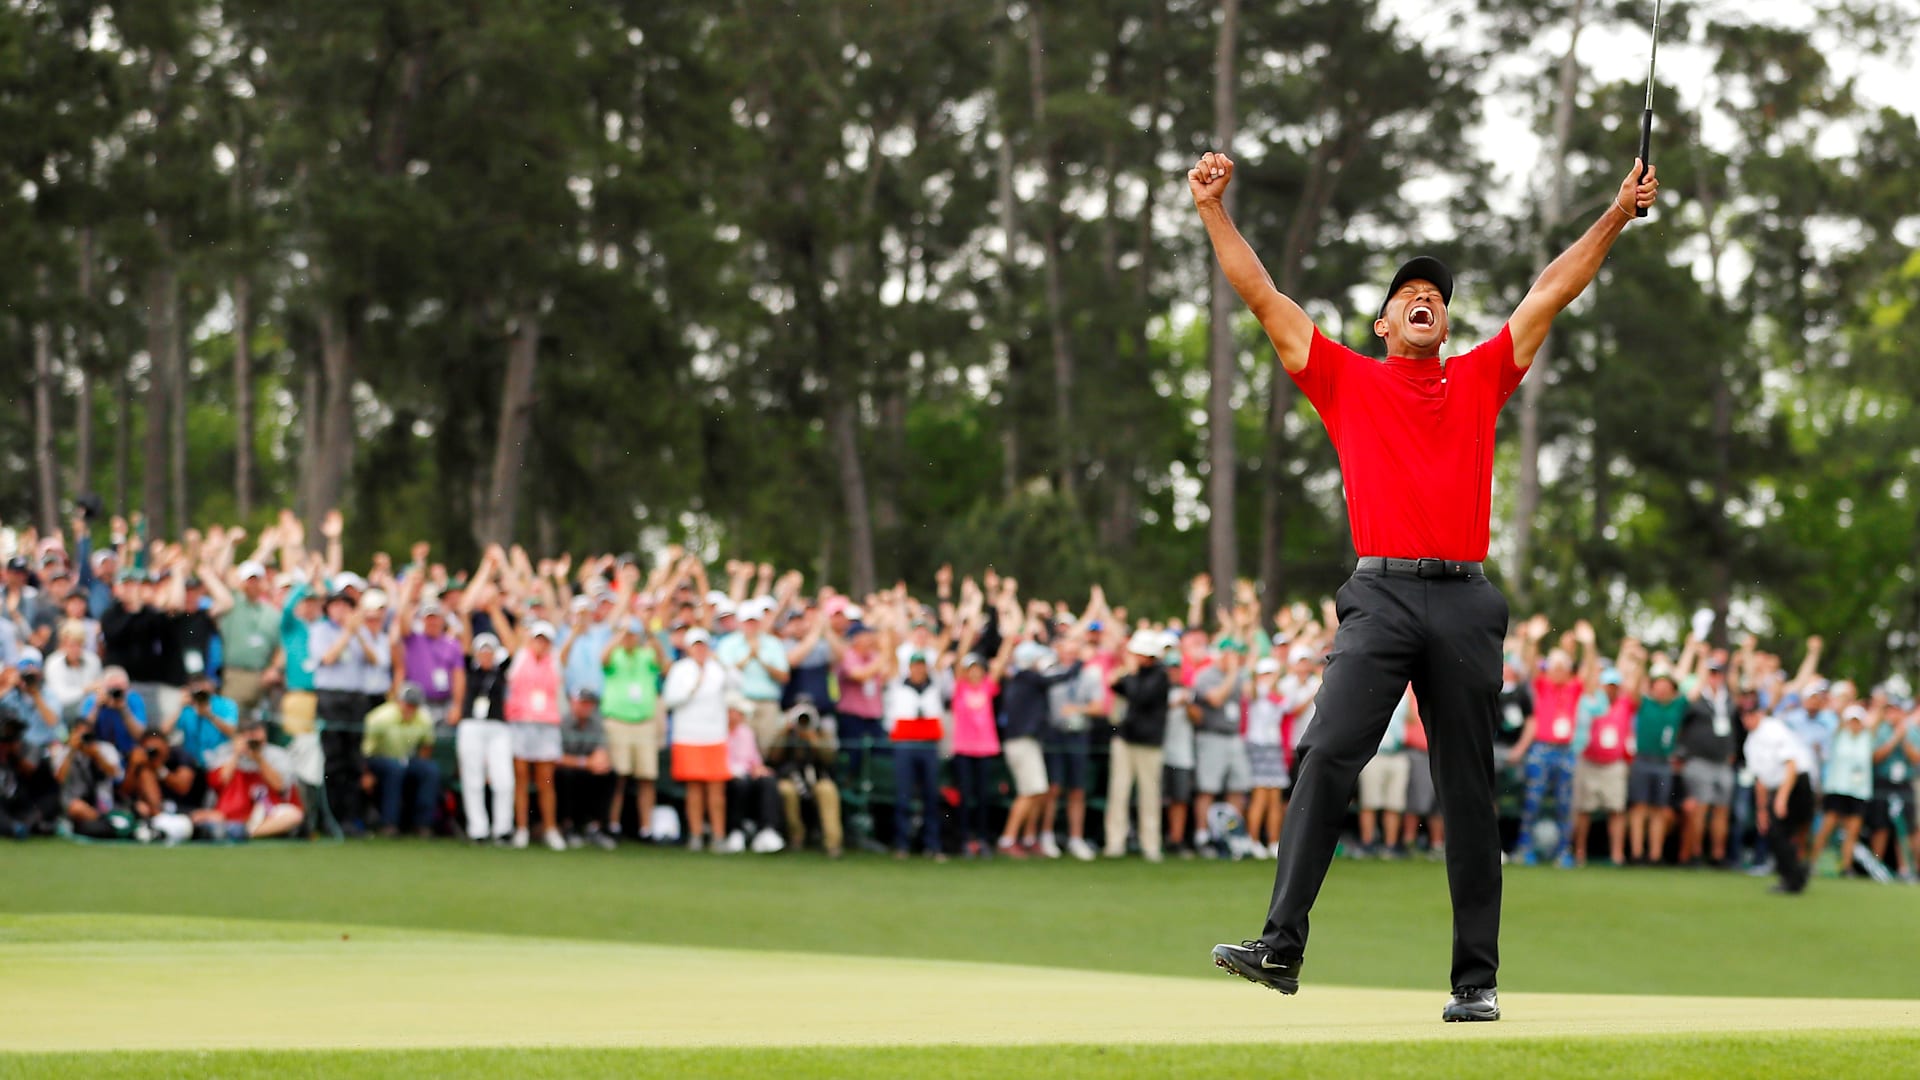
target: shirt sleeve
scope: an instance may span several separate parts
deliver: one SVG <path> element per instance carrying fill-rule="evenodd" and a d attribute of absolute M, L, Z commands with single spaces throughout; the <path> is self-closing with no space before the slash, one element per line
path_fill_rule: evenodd
<path fill-rule="evenodd" d="M 1337 409 L 1336 392 L 1340 377 L 1353 354 L 1351 350 L 1328 339 L 1316 327 L 1311 341 L 1307 366 L 1302 371 L 1289 373 L 1293 381 L 1321 415 L 1324 422 L 1330 423 Z"/>
<path fill-rule="evenodd" d="M 1486 389 L 1496 409 L 1501 408 L 1516 390 L 1529 369 L 1522 369 L 1517 366 L 1510 326 L 1504 325 L 1492 339 L 1477 346 L 1463 357 L 1478 378 L 1479 384 Z"/>

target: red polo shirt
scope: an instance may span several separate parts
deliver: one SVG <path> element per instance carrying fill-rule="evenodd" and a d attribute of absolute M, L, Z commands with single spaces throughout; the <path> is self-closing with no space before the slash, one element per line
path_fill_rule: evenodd
<path fill-rule="evenodd" d="M 1354 545 L 1357 555 L 1480 561 L 1487 557 L 1495 426 L 1498 413 L 1526 373 L 1515 365 L 1510 329 L 1504 327 L 1494 339 L 1450 360 L 1393 357 L 1383 361 L 1365 357 L 1314 332 L 1307 367 L 1291 377 L 1322 417 L 1341 463 Z"/>

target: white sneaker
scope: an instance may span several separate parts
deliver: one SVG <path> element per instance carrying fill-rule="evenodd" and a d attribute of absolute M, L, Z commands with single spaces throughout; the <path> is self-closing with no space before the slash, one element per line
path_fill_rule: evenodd
<path fill-rule="evenodd" d="M 777 829 L 770 828 L 763 828 L 755 835 L 751 843 L 751 850 L 757 854 L 769 854 L 781 852 L 786 846 L 786 842 Z"/>
<path fill-rule="evenodd" d="M 1040 837 L 1039 849 L 1046 858 L 1057 859 L 1062 856 L 1062 852 L 1053 833 L 1045 833 Z"/>
<path fill-rule="evenodd" d="M 723 841 L 717 842 L 714 848 L 716 853 L 725 854 L 738 854 L 746 850 L 746 844 L 744 836 L 738 829 L 728 835 Z"/>
<path fill-rule="evenodd" d="M 1093 861 L 1096 856 L 1093 848 L 1082 838 L 1073 838 L 1068 842 L 1067 851 L 1072 857 L 1080 861 Z"/>
<path fill-rule="evenodd" d="M 558 852 L 568 850 L 567 840 L 556 830 L 549 829 L 545 831 L 543 838 L 544 842 L 549 849 Z"/>
<path fill-rule="evenodd" d="M 514 849 L 524 849 L 529 846 L 530 836 L 528 830 L 524 829 L 518 829 L 513 834 L 511 844 Z"/>

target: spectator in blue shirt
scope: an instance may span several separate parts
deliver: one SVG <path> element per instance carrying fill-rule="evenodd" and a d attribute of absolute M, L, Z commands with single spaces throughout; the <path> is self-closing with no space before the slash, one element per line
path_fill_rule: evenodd
<path fill-rule="evenodd" d="M 740 629 L 721 638 L 714 648 L 715 656 L 737 682 L 751 709 L 748 720 L 763 756 L 784 731 L 784 719 L 780 707 L 781 694 L 790 677 L 790 665 L 786 645 L 774 634 L 767 632 L 772 604 L 764 600 L 752 600 L 741 605 L 737 612 Z"/>
<path fill-rule="evenodd" d="M 113 746 L 123 762 L 130 766 L 136 764 L 133 758 L 138 749 L 137 744 L 148 724 L 148 706 L 141 695 L 131 690 L 129 677 L 125 669 L 118 666 L 110 666 L 102 673 L 102 692 L 88 696 L 80 706 L 79 714 L 90 719 L 96 738 Z"/>

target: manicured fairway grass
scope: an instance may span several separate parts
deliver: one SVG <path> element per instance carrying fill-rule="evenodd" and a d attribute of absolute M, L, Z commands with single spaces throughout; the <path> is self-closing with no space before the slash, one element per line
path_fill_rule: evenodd
<path fill-rule="evenodd" d="M 997 1080 L 1008 1077 L 1125 1078 L 1243 1076 L 1418 1078 L 1441 1076 L 1498 1076 L 1583 1080 L 1669 1076 L 1700 1078 L 1895 1076 L 1920 1053 L 1920 1035 L 1841 1033 L 1828 1035 L 1723 1037 L 1688 1039 L 1556 1039 L 1475 1041 L 1471 1046 L 1418 1043 L 1220 1046 L 813 1048 L 729 1050 L 479 1050 L 285 1053 L 263 1052 L 0 1056 L 0 1076 L 112 1076 L 118 1078 L 384 1077 L 409 1078 L 450 1075 L 574 1078 L 578 1077 L 849 1078 L 948 1080 Z"/>
<path fill-rule="evenodd" d="M 828 954 L 938 958 L 1151 974 L 1206 976 L 1210 945 L 1256 934 L 1270 887 L 1271 863 L 1010 863 L 930 865 L 859 856 L 832 864 L 816 856 L 731 857 L 626 848 L 616 853 L 473 850 L 448 842 L 157 849 L 41 843 L 0 847 L 0 914 L 92 913 L 215 916 Z M 1888 951 L 1914 941 L 1920 922 L 1920 889 L 1823 880 L 1800 899 L 1769 896 L 1764 880 L 1710 872 L 1510 869 L 1507 878 L 1501 986 L 1514 991 L 1874 998 L 1920 997 L 1920 968 Z M 1445 991 L 1450 929 L 1444 871 L 1433 863 L 1338 863 L 1315 910 L 1307 983 Z"/>

